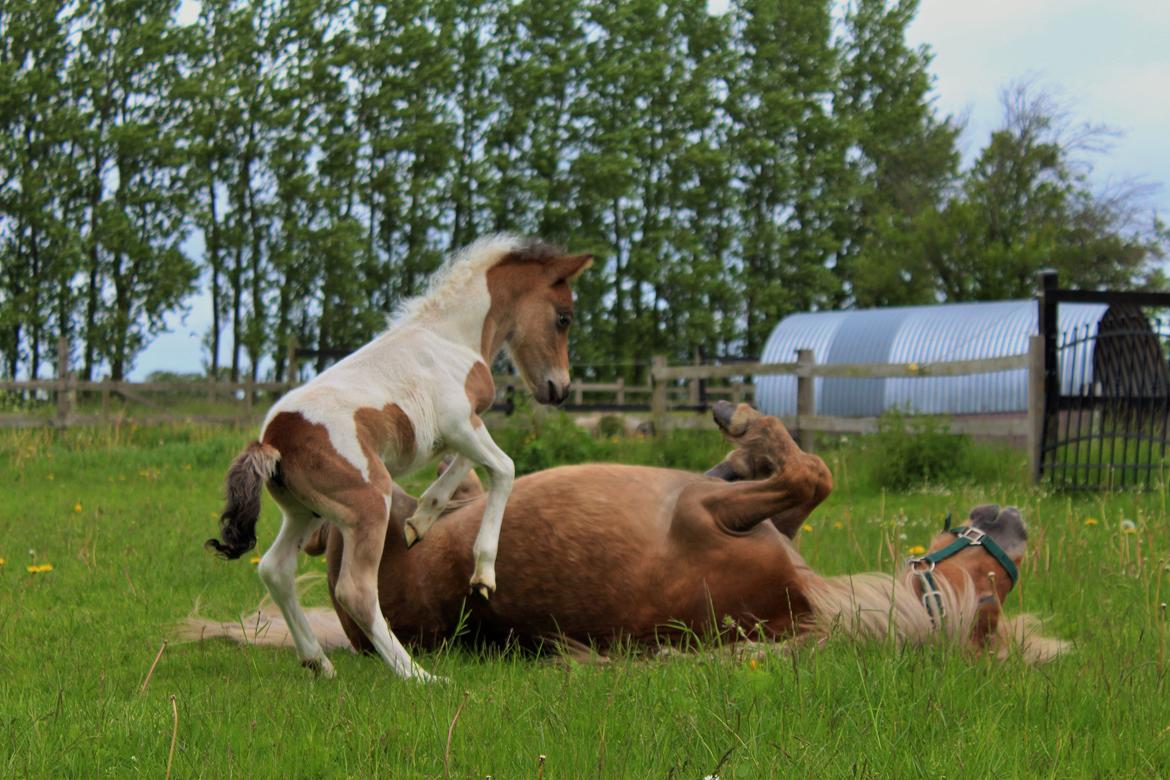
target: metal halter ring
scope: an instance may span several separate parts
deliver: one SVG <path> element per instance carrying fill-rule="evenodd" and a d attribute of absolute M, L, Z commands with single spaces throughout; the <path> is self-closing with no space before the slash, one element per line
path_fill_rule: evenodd
<path fill-rule="evenodd" d="M 923 557 L 907 558 L 907 565 L 916 576 L 923 576 L 934 571 L 936 567 L 936 561 Z M 922 569 L 916 568 L 921 564 L 928 564 L 928 567 Z"/>

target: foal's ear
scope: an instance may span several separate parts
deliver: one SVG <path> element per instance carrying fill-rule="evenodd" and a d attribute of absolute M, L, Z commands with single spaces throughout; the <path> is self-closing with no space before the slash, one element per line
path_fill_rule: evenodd
<path fill-rule="evenodd" d="M 594 255 L 586 253 L 574 255 L 561 256 L 549 261 L 549 268 L 553 278 L 553 285 L 563 282 L 570 284 L 575 281 L 577 277 L 592 265 Z"/>

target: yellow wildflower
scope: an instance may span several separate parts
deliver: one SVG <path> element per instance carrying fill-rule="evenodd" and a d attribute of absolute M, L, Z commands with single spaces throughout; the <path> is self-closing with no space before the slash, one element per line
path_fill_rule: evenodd
<path fill-rule="evenodd" d="M 30 564 L 26 566 L 26 570 L 30 573 L 43 573 L 53 571 L 53 565 L 46 563 L 44 564 Z"/>
<path fill-rule="evenodd" d="M 802 530 L 807 533 L 808 532 L 812 532 L 814 527 L 810 524 L 804 524 Z"/>
<path fill-rule="evenodd" d="M 6 565 L 6 558 L 0 557 L 0 567 L 2 567 Z"/>
<path fill-rule="evenodd" d="M 1093 517 L 1089 517 L 1084 520 L 1084 526 L 1094 526 L 1098 525 L 1098 520 Z"/>
<path fill-rule="evenodd" d="M 250 559 L 250 564 L 257 565 L 261 560 L 261 556 L 257 555 L 253 555 Z"/>
<path fill-rule="evenodd" d="M 833 523 L 833 528 L 839 530 L 840 530 L 844 528 L 844 524 L 842 522 L 838 521 Z"/>
<path fill-rule="evenodd" d="M 50 472 L 47 476 L 47 480 L 50 481 L 54 481 L 54 474 Z"/>
<path fill-rule="evenodd" d="M 1122 534 L 1129 535 L 1133 535 L 1137 534 L 1137 527 L 1135 521 L 1128 519 L 1123 519 L 1120 524 L 1120 530 Z"/>
<path fill-rule="evenodd" d="M 753 670 L 757 669 L 758 663 L 754 657 L 749 660 L 749 667 Z"/>
<path fill-rule="evenodd" d="M 926 548 L 921 545 L 913 545 L 908 550 L 909 555 L 922 555 L 926 553 Z"/>
<path fill-rule="evenodd" d="M 82 512 L 83 507 L 80 501 L 77 501 L 74 506 L 73 511 L 78 514 Z"/>
<path fill-rule="evenodd" d="M 918 373 L 919 369 L 919 364 L 915 362 L 907 363 L 908 370 L 912 373 Z"/>

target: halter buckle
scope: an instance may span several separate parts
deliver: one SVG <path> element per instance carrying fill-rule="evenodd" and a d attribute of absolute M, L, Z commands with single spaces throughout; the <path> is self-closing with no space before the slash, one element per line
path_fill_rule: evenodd
<path fill-rule="evenodd" d="M 972 526 L 966 526 L 956 535 L 960 538 L 967 540 L 970 545 L 974 546 L 978 546 L 982 545 L 982 540 L 987 534 L 980 529 Z"/>

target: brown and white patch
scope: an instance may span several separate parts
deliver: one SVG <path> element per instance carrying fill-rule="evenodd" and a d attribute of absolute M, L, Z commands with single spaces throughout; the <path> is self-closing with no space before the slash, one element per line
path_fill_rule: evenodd
<path fill-rule="evenodd" d="M 465 381 L 465 391 L 472 409 L 470 420 L 474 428 L 483 425 L 479 415 L 490 409 L 495 397 L 495 386 L 489 369 L 483 362 L 476 362 L 470 370 Z"/>

